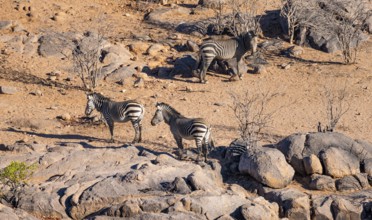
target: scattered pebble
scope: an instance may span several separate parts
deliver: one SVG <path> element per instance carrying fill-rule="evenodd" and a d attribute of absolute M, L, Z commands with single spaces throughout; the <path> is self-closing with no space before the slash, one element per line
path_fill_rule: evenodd
<path fill-rule="evenodd" d="M 72 117 L 71 116 L 69 113 L 63 113 L 65 114 L 61 115 L 62 120 L 66 121 L 70 121 Z"/>
<path fill-rule="evenodd" d="M 0 93 L 3 94 L 15 94 L 17 92 L 17 88 L 9 86 L 0 86 Z"/>

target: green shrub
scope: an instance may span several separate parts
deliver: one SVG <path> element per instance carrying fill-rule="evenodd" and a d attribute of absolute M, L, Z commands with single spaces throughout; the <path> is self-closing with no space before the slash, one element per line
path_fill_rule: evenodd
<path fill-rule="evenodd" d="M 0 181 L 1 183 L 10 187 L 10 191 L 8 195 L 4 194 L 2 197 L 10 203 L 15 206 L 17 205 L 18 197 L 19 197 L 19 193 L 26 184 L 27 186 L 27 182 L 32 175 L 34 171 L 36 168 L 36 164 L 28 165 L 24 162 L 22 162 L 12 161 L 9 165 L 2 170 L 0 172 Z"/>

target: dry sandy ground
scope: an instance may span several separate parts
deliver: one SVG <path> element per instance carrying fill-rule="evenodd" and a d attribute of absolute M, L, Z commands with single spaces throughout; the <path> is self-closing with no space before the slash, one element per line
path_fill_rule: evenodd
<path fill-rule="evenodd" d="M 165 124 L 153 127 L 149 124 L 155 109 L 154 104 L 158 101 L 167 102 L 187 117 L 205 117 L 212 125 L 214 138 L 217 145 L 226 145 L 239 136 L 236 121 L 229 106 L 231 102 L 230 93 L 242 94 L 247 90 L 253 93 L 260 91 L 275 91 L 281 94 L 266 107 L 268 111 L 277 111 L 266 132 L 267 138 L 263 141 L 275 143 L 282 137 L 298 132 L 311 132 L 316 131 L 317 122 L 326 122 L 326 110 L 321 92 L 325 84 L 340 89 L 346 84 L 349 94 L 350 109 L 338 123 L 336 130 L 357 139 L 362 139 L 372 142 L 372 61 L 372 40 L 368 40 L 360 49 L 357 64 L 345 66 L 333 62 L 343 61 L 339 53 L 328 54 L 305 47 L 300 61 L 272 55 L 268 60 L 267 72 L 262 74 L 245 74 L 242 81 L 228 82 L 225 75 L 208 76 L 209 83 L 205 85 L 196 83 L 197 79 L 185 79 L 178 76 L 174 79 L 159 79 L 153 76 L 147 77 L 144 88 L 133 88 L 133 79 L 126 80 L 124 85 L 104 83 L 96 89 L 115 100 L 137 99 L 146 106 L 143 135 L 144 141 L 143 146 L 150 149 L 169 152 L 176 146 L 168 128 Z M 132 140 L 134 133 L 130 123 L 115 125 L 115 139 L 119 141 L 114 144 L 108 144 L 109 133 L 108 128 L 103 125 L 92 125 L 79 123 L 78 119 L 84 115 L 86 99 L 83 91 L 71 88 L 64 89 L 38 84 L 37 81 L 23 80 L 26 76 L 20 74 L 17 81 L 9 80 L 4 71 L 0 74 L 0 85 L 13 86 L 19 88 L 15 95 L 0 95 L 0 143 L 9 144 L 22 140 L 28 143 L 36 142 L 48 144 L 70 142 L 84 143 L 87 147 L 97 147 L 110 145 L 119 146 Z M 29 33 L 39 34 L 47 30 L 56 31 L 85 30 L 89 27 L 91 19 L 105 13 L 108 18 L 112 30 L 108 35 L 111 41 L 126 44 L 133 42 L 131 34 L 150 34 L 154 39 L 165 40 L 172 32 L 142 22 L 143 13 L 133 10 L 126 6 L 126 1 L 113 1 L 86 0 L 76 1 L 66 0 L 54 1 L 32 0 L 31 5 L 34 16 L 29 18 L 24 11 L 15 11 L 16 1 L 0 0 L 1 10 L 0 20 L 18 20 Z M 2 67 L 9 68 L 41 78 L 46 79 L 49 72 L 58 70 L 64 74 L 62 78 L 67 77 L 64 61 L 42 58 L 38 56 L 30 57 L 1 51 Z M 183 54 L 171 50 L 161 55 L 163 60 L 170 57 L 181 57 Z M 73 118 L 73 122 L 63 122 L 56 117 L 68 112 Z M 62 21 L 55 21 L 50 19 L 56 13 L 66 12 Z M 148 62 L 153 58 L 144 56 L 138 56 L 139 61 Z M 292 62 L 289 69 L 281 69 L 280 64 Z M 38 90 L 42 92 L 42 97 L 29 94 Z M 183 42 L 192 37 L 182 34 Z M 80 85 L 80 81 L 76 79 L 71 82 L 75 85 Z M 194 146 L 194 142 L 185 142 L 190 146 Z M 186 88 L 193 92 L 185 92 Z M 0 45 L 1 50 L 6 45 Z"/>

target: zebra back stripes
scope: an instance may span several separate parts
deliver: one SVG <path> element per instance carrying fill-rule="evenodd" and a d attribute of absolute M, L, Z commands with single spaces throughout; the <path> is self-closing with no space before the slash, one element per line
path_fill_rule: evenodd
<path fill-rule="evenodd" d="M 254 31 L 249 31 L 236 38 L 232 38 L 225 40 L 212 40 L 210 39 L 203 42 L 200 48 L 199 55 L 199 61 L 197 69 L 193 74 L 195 76 L 199 76 L 200 82 L 202 83 L 206 83 L 205 76 L 208 69 L 213 60 L 217 59 L 220 65 L 222 65 L 220 61 L 226 61 L 229 68 L 230 73 L 234 78 L 237 74 L 241 80 L 242 75 L 239 71 L 239 63 L 242 58 L 246 52 L 251 51 L 252 55 L 256 52 L 257 48 L 257 38 L 253 32 Z"/>
<path fill-rule="evenodd" d="M 87 95 L 87 102 L 85 114 L 89 116 L 94 109 L 102 113 L 103 117 L 108 125 L 110 131 L 111 137 L 111 141 L 114 142 L 114 122 L 126 122 L 131 121 L 135 131 L 135 137 L 132 143 L 141 142 L 142 136 L 142 124 L 141 122 L 144 116 L 145 111 L 143 106 L 139 103 L 132 100 L 120 102 L 111 101 L 110 99 L 98 93 L 91 93 Z"/>
<path fill-rule="evenodd" d="M 208 148 L 212 144 L 211 139 L 210 128 L 207 124 L 204 119 L 200 118 L 188 118 L 182 115 L 172 107 L 165 103 L 157 103 L 156 105 L 157 109 L 150 123 L 154 126 L 163 121 L 170 126 L 171 133 L 172 133 L 177 143 L 178 148 L 180 149 L 182 155 L 184 147 L 183 148 L 182 139 L 195 140 L 196 145 L 198 150 L 198 157 L 200 157 L 202 150 L 203 152 L 205 161 L 207 160 Z"/>

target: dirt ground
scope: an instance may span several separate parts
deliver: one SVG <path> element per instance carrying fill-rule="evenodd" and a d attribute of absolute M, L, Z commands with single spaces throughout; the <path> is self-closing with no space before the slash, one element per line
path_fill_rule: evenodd
<path fill-rule="evenodd" d="M 227 146 L 235 138 L 239 137 L 236 120 L 229 106 L 232 102 L 230 93 L 242 94 L 247 90 L 253 93 L 260 91 L 275 91 L 281 94 L 266 107 L 268 111 L 276 111 L 269 128 L 263 132 L 267 135 L 264 143 L 273 143 L 290 134 L 300 132 L 315 132 L 319 121 L 325 124 L 326 120 L 324 97 L 321 92 L 325 84 L 340 89 L 346 84 L 349 95 L 350 109 L 341 119 L 336 128 L 337 131 L 356 139 L 362 139 L 372 142 L 372 64 L 371 60 L 372 50 L 372 38 L 360 48 L 356 65 L 340 65 L 342 58 L 340 53 L 329 54 L 309 48 L 305 48 L 301 58 L 296 60 L 274 55 L 268 58 L 267 72 L 260 74 L 244 74 L 243 80 L 229 83 L 228 76 L 218 74 L 214 76 L 208 75 L 209 84 L 198 84 L 196 79 L 176 77 L 172 79 L 161 79 L 150 75 L 146 77 L 144 87 L 138 88 L 133 87 L 134 78 L 125 81 L 124 85 L 102 82 L 97 90 L 117 101 L 132 99 L 136 99 L 145 105 L 146 110 L 143 133 L 144 147 L 157 151 L 169 152 L 177 146 L 166 124 L 162 124 L 155 127 L 151 126 L 150 121 L 155 109 L 154 104 L 158 101 L 167 102 L 187 117 L 204 117 L 211 123 L 214 139 L 218 146 Z M 110 144 L 105 141 L 109 139 L 109 129 L 104 125 L 82 123 L 79 118 L 83 117 L 86 101 L 84 91 L 73 88 L 81 83 L 77 78 L 68 83 L 62 79 L 71 75 L 65 70 L 66 61 L 35 56 L 27 56 L 7 51 L 5 44 L 0 44 L 1 55 L 0 86 L 15 86 L 19 91 L 13 95 L 0 95 L 0 144 L 12 144 L 19 141 L 53 144 L 73 142 L 82 143 L 90 147 L 119 146 L 132 140 L 134 133 L 130 123 L 116 124 L 115 133 L 116 143 Z M 126 4 L 130 1 L 100 0 L 85 0 L 77 1 L 67 0 L 51 1 L 35 0 L 21 3 L 31 5 L 32 17 L 27 16 L 27 11 L 15 9 L 17 1 L 0 0 L 0 20 L 16 20 L 30 33 L 40 34 L 47 30 L 60 31 L 87 30 L 92 19 L 103 13 L 107 16 L 112 30 L 108 35 L 111 41 L 127 45 L 135 41 L 130 35 L 137 34 L 149 34 L 158 41 L 166 40 L 173 32 L 143 22 L 144 13 L 134 10 Z M 51 71 L 62 71 L 63 77 L 58 82 L 71 85 L 65 88 L 43 85 Z M 170 50 L 161 54 L 161 59 L 181 57 L 183 53 Z M 51 19 L 56 13 L 65 12 L 63 21 L 55 21 Z M 72 115 L 72 121 L 67 122 L 57 118 L 66 113 Z M 142 55 L 137 58 L 147 64 L 154 58 Z M 183 43 L 188 39 L 201 40 L 181 33 Z M 279 66 L 284 63 L 291 63 L 290 68 L 285 70 Z M 43 96 L 30 94 L 39 90 Z M 188 146 L 194 146 L 193 142 L 187 141 Z M 197 0 L 185 2 L 195 4 Z M 205 13 L 212 15 L 211 9 Z M 9 76 L 17 72 L 17 77 Z M 1 30 L 0 34 L 8 34 Z"/>

